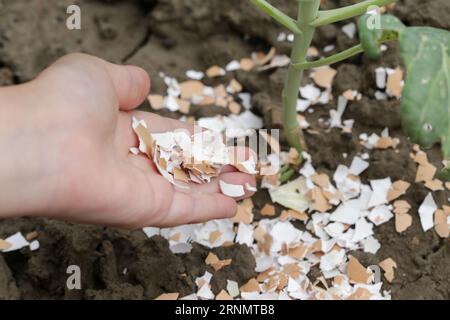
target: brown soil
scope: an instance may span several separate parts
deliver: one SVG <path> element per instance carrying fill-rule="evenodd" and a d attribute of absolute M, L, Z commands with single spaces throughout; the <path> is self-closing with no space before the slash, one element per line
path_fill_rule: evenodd
<path fill-rule="evenodd" d="M 68 31 L 65 27 L 65 9 L 73 0 L 13 1 L 0 0 L 0 86 L 30 80 L 57 57 L 70 52 L 83 51 L 115 62 L 141 65 L 153 75 L 153 91 L 163 93 L 164 86 L 157 73 L 162 71 L 181 80 L 185 79 L 184 72 L 189 69 L 203 70 L 213 64 L 223 65 L 236 58 L 246 57 L 255 49 L 266 49 L 273 45 L 281 52 L 288 53 L 289 45 L 277 43 L 275 39 L 281 28 L 242 0 L 194 0 L 76 1 L 82 8 L 82 31 Z M 25 218 L 0 221 L 0 238 L 19 231 L 26 233 L 35 230 L 39 232 L 40 249 L 31 253 L 28 249 L 0 255 L 0 299 L 39 298 L 62 299 L 151 299 L 164 292 L 180 292 L 183 296 L 195 291 L 194 279 L 210 269 L 204 262 L 209 250 L 197 244 L 188 255 L 175 255 L 170 252 L 167 241 L 158 237 L 148 239 L 142 231 L 129 232 L 97 227 L 76 225 L 50 220 Z M 356 119 L 354 133 L 351 137 L 316 125 L 319 118 L 327 119 L 331 106 L 317 107 L 306 117 L 317 133 L 305 135 L 317 171 L 332 173 L 339 163 L 347 164 L 356 153 L 363 151 L 358 141 L 359 133 L 379 133 L 388 126 L 392 135 L 402 140 L 398 150 L 370 151 L 370 166 L 362 179 L 390 178 L 414 181 L 416 166 L 409 156 L 411 145 L 401 129 L 397 101 L 382 102 L 374 99 L 374 68 L 380 65 L 395 67 L 400 64 L 394 45 L 380 61 L 371 61 L 361 56 L 335 66 L 339 70 L 333 89 L 336 95 L 348 89 L 360 90 L 367 98 L 350 105 L 345 114 L 346 119 Z M 382 246 L 377 255 L 354 252 L 363 264 L 376 264 L 389 256 L 399 264 L 394 282 L 383 287 L 392 290 L 394 299 L 450 299 L 450 246 L 448 240 L 439 239 L 434 231 L 423 233 L 418 216 L 414 213 L 413 226 L 401 235 L 396 232 L 392 221 L 375 229 Z M 236 76 L 246 90 L 254 94 L 253 101 L 255 108 L 264 118 L 267 127 L 279 127 L 280 93 L 287 70 L 281 69 L 269 73 L 237 72 Z M 429 25 L 450 30 L 450 2 L 446 0 L 403 0 L 394 11 L 408 25 Z M 233 264 L 215 273 L 212 282 L 215 294 L 224 287 L 228 278 L 243 283 L 254 275 L 254 260 L 247 246 L 234 245 L 213 250 L 221 259 L 232 258 Z M 314 41 L 317 47 L 335 43 L 337 51 L 354 44 L 336 25 L 319 29 Z M 83 291 L 66 290 L 66 267 L 72 264 L 80 265 L 82 271 Z M 406 197 L 415 212 L 427 193 L 425 187 L 413 183 Z M 272 0 L 291 15 L 295 12 L 295 0 Z M 267 202 L 267 192 L 261 190 L 253 199 L 258 209 Z M 439 167 L 441 159 L 438 147 L 427 151 L 431 161 Z M 446 191 L 434 193 L 439 206 L 446 203 L 450 193 Z M 204 108 L 192 111 L 196 117 L 214 114 L 217 110 Z M 334 1 L 326 0 L 326 8 L 349 4 L 350 0 Z M 180 115 L 162 112 L 175 118 Z"/>

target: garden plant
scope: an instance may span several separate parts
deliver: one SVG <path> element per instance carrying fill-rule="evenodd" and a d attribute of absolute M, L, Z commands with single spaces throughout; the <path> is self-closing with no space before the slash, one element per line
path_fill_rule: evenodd
<path fill-rule="evenodd" d="M 249 0 L 256 6 L 276 20 L 294 34 L 294 38 L 291 56 L 291 63 L 283 92 L 283 123 L 285 136 L 290 145 L 300 152 L 306 148 L 302 132 L 296 117 L 296 106 L 299 88 L 304 70 L 336 63 L 364 52 L 369 58 L 378 59 L 381 55 L 380 43 L 398 41 L 400 45 L 400 53 L 406 68 L 407 75 L 403 90 L 401 105 L 401 115 L 404 129 L 413 141 L 427 148 L 437 142 L 441 142 L 445 168 L 440 173 L 440 177 L 447 180 L 450 178 L 450 71 L 450 32 L 430 27 L 407 27 L 396 17 L 388 14 L 379 16 L 379 7 L 391 4 L 396 0 L 369 0 L 345 7 L 331 10 L 319 10 L 321 0 L 298 0 L 298 12 L 297 19 L 291 18 L 264 0 Z M 316 28 L 361 15 L 358 25 L 360 44 L 332 56 L 315 61 L 307 61 L 307 51 L 312 41 Z"/>

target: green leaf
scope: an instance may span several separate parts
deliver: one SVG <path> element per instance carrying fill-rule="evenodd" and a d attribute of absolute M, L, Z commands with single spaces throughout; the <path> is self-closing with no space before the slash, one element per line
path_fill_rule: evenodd
<path fill-rule="evenodd" d="M 425 147 L 430 147 L 435 143 L 441 141 L 445 160 L 449 158 L 450 154 L 450 59 L 450 32 L 438 29 L 426 27 L 411 27 L 401 31 L 399 40 L 402 59 L 406 65 L 407 75 L 402 95 L 401 114 L 404 128 L 413 141 Z"/>
<path fill-rule="evenodd" d="M 444 158 L 447 162 L 446 168 L 440 173 L 440 178 L 450 179 L 450 51 L 450 32 L 430 27 L 406 27 L 395 17 L 387 15 L 381 17 L 381 29 L 370 30 L 367 26 L 367 16 L 362 17 L 358 23 L 360 37 L 365 53 L 372 58 L 378 58 L 380 54 L 379 46 L 380 42 L 397 38 L 400 44 L 400 53 L 406 67 L 406 77 L 401 100 L 401 116 L 404 129 L 413 142 L 417 143 L 427 148 L 438 142 L 441 143 Z"/>

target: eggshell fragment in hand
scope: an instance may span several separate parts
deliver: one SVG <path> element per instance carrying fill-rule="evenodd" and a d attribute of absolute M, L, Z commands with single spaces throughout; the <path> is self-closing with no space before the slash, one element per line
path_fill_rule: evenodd
<path fill-rule="evenodd" d="M 245 193 L 244 189 L 242 185 L 236 185 L 227 183 L 221 180 L 220 179 L 219 183 L 221 191 L 224 195 L 231 197 L 241 197 L 245 195 Z"/>
<path fill-rule="evenodd" d="M 256 174 L 256 164 L 254 159 L 230 161 L 230 149 L 224 144 L 222 135 L 218 133 L 208 130 L 201 130 L 191 135 L 183 130 L 161 133 L 151 133 L 148 129 L 145 121 L 133 118 L 132 126 L 139 140 L 139 148 L 133 147 L 129 151 L 136 155 L 140 152 L 146 154 L 154 163 L 161 175 L 173 184 L 183 188 L 188 188 L 191 182 L 199 184 L 211 182 L 211 178 L 218 177 L 223 167 L 230 164 L 240 171 L 249 174 Z M 243 186 L 239 186 L 240 188 L 238 197 L 245 194 Z"/>

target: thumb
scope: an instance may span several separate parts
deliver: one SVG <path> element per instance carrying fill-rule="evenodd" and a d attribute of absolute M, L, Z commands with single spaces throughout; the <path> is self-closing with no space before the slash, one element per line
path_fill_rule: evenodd
<path fill-rule="evenodd" d="M 120 109 L 125 111 L 134 109 L 140 105 L 146 98 L 150 90 L 151 81 L 147 72 L 141 68 L 134 66 L 123 66 L 114 64 L 104 61 L 104 65 L 113 82 L 118 99 Z"/>

